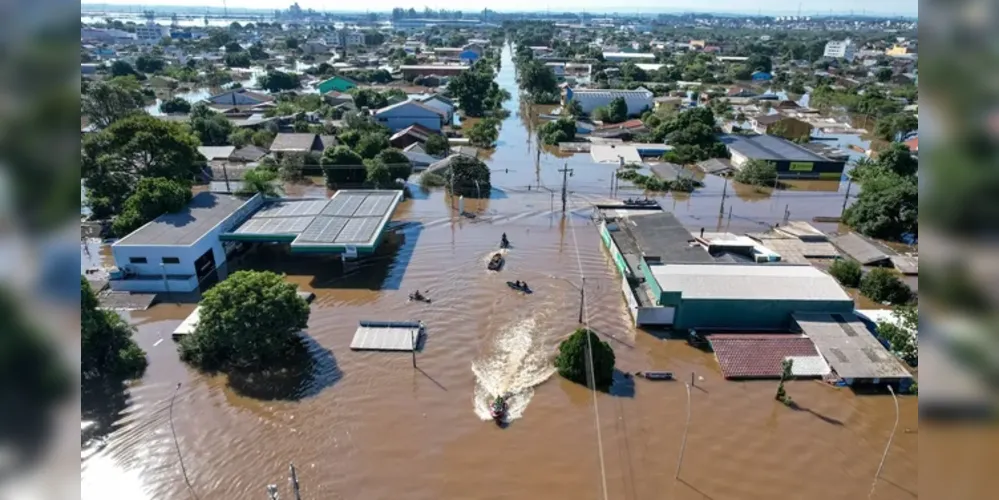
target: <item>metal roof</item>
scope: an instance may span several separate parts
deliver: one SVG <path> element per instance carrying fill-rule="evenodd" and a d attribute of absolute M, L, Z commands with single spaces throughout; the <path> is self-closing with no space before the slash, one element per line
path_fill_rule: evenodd
<path fill-rule="evenodd" d="M 849 301 L 853 301 L 833 278 L 819 270 L 807 265 L 763 264 L 742 265 L 738 264 L 669 264 L 650 267 L 663 292 L 680 292 L 683 299 L 727 299 L 744 300 Z"/>
<path fill-rule="evenodd" d="M 828 162 L 832 160 L 818 155 L 796 144 L 776 136 L 766 135 L 745 136 L 741 135 L 724 135 L 719 138 L 730 149 L 750 159 L 756 159 L 772 161 Z"/>
<path fill-rule="evenodd" d="M 208 160 L 225 159 L 229 159 L 236 149 L 234 146 L 198 146 L 198 152 Z"/>
<path fill-rule="evenodd" d="M 317 135 L 312 133 L 278 133 L 275 137 L 270 147 L 271 151 L 279 152 L 284 151 L 311 151 L 316 141 Z"/>
<path fill-rule="evenodd" d="M 352 350 L 406 351 L 413 351 L 419 347 L 422 324 L 418 322 L 387 322 L 361 321 L 350 344 Z"/>
<path fill-rule="evenodd" d="M 793 313 L 792 317 L 804 334 L 808 336 L 838 375 L 843 378 L 871 379 L 875 378 L 886 379 L 911 378 L 910 374 L 902 365 L 870 332 L 855 314 Z"/>
<path fill-rule="evenodd" d="M 699 263 L 734 262 L 729 255 L 714 257 L 699 245 L 692 245 L 693 236 L 676 218 L 673 214 L 666 212 L 651 213 L 640 211 L 643 215 L 622 217 L 609 224 L 609 228 L 616 227 L 608 232 L 622 253 L 652 258 L 664 263 Z"/>
<path fill-rule="evenodd" d="M 831 238 L 832 243 L 844 253 L 863 265 L 869 265 L 889 260 L 890 256 L 874 244 L 858 234 L 850 232 Z"/>
<path fill-rule="evenodd" d="M 164 245 L 187 246 L 196 242 L 212 229 L 232 214 L 247 201 L 243 198 L 207 192 L 203 192 L 194 196 L 186 208 L 180 212 L 162 215 L 115 243 L 114 246 L 151 245 Z"/>

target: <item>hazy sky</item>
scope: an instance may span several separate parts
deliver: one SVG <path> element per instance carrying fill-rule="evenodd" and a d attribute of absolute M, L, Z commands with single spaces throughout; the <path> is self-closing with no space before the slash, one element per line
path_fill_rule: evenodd
<path fill-rule="evenodd" d="M 311 8 L 318 10 L 361 10 L 386 11 L 395 7 L 414 8 L 421 11 L 424 7 L 453 10 L 476 11 L 486 7 L 499 11 L 535 11 L 549 9 L 554 11 L 631 12 L 678 10 L 706 12 L 736 12 L 755 13 L 760 9 L 763 13 L 780 14 L 794 14 L 800 6 L 802 14 L 828 13 L 830 8 L 835 13 L 847 13 L 852 10 L 859 15 L 866 9 L 868 14 L 884 14 L 914 16 L 918 13 L 918 0 L 838 0 L 834 1 L 798 0 L 621 0 L 614 2 L 603 0 L 491 0 L 487 1 L 451 0 L 366 0 L 362 2 L 348 2 L 313 0 L 299 0 L 298 4 L 304 9 Z M 86 4 L 135 4 L 201 6 L 222 7 L 222 0 L 82 0 Z M 226 4 L 230 7 L 285 9 L 294 2 L 284 0 L 228 0 Z"/>

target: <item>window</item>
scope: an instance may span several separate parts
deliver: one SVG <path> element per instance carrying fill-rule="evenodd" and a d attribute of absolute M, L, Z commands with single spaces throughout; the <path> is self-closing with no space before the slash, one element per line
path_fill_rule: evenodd
<path fill-rule="evenodd" d="M 129 263 L 134 264 L 146 264 L 147 262 L 147 258 L 143 257 L 130 257 L 129 259 Z"/>
<path fill-rule="evenodd" d="M 162 259 L 162 263 L 165 264 L 178 264 L 180 263 L 180 259 L 176 257 L 163 257 Z"/>

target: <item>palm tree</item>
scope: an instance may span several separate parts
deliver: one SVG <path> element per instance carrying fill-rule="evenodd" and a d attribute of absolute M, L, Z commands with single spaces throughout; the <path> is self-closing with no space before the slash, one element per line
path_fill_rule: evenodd
<path fill-rule="evenodd" d="M 260 193 L 267 197 L 276 197 L 280 195 L 283 190 L 280 185 L 276 182 L 278 178 L 278 173 L 273 170 L 258 167 L 247 170 L 244 174 L 242 182 L 242 187 L 238 194 L 249 195 Z"/>

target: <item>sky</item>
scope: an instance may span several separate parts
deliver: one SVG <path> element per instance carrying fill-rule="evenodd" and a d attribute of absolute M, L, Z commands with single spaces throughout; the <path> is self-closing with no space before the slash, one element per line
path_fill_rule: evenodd
<path fill-rule="evenodd" d="M 347 5 L 343 2 L 318 0 L 298 0 L 300 8 L 320 10 L 388 11 L 395 7 L 414 8 L 421 11 L 424 7 L 449 10 L 478 11 L 487 6 L 494 11 L 540 11 L 544 10 L 578 12 L 653 12 L 676 11 L 751 13 L 794 15 L 800 8 L 803 15 L 828 14 L 830 10 L 837 15 L 852 12 L 859 15 L 866 10 L 866 14 L 916 16 L 918 12 L 918 0 L 838 0 L 834 2 L 813 0 L 715 0 L 708 2 L 701 0 L 621 0 L 615 3 L 604 0 L 496 0 L 480 1 L 458 0 L 367 0 L 359 4 Z M 85 4 L 132 5 L 170 5 L 223 7 L 223 0 L 82 0 Z M 285 9 L 294 2 L 287 0 L 227 0 L 227 6 L 232 7 L 272 9 Z"/>

